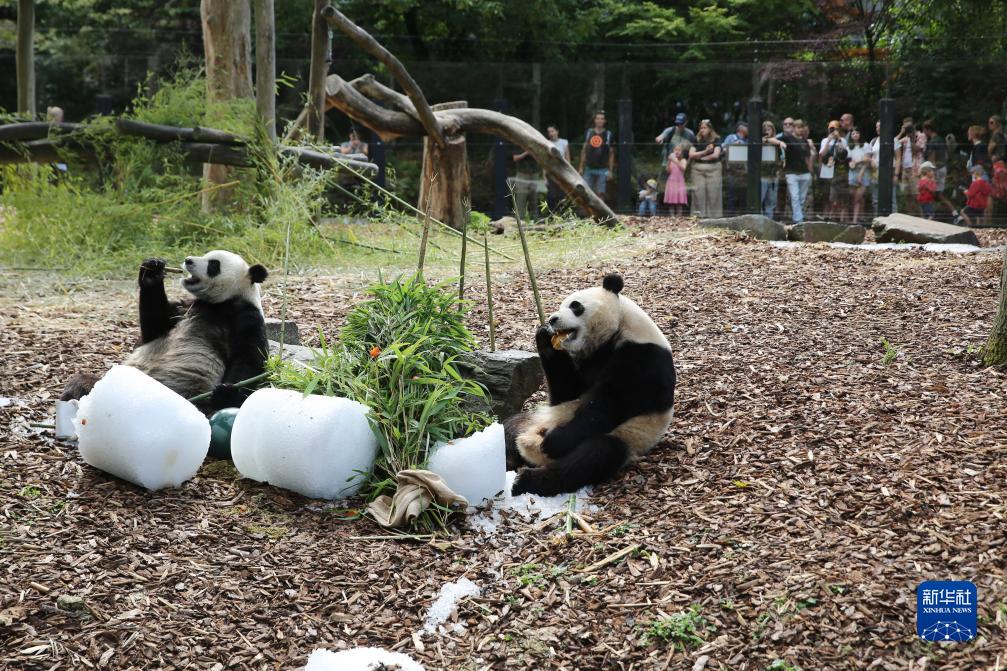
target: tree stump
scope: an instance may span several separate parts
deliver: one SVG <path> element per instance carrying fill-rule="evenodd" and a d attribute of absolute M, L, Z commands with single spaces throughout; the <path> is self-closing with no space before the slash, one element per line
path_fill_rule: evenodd
<path fill-rule="evenodd" d="M 441 148 L 427 136 L 423 141 L 423 155 L 418 209 L 425 213 L 429 211 L 431 217 L 439 220 L 457 230 L 461 230 L 470 215 L 470 183 L 467 159 L 467 146 L 464 132 L 446 135 L 445 146 Z M 434 112 L 468 107 L 466 100 L 431 105 Z"/>

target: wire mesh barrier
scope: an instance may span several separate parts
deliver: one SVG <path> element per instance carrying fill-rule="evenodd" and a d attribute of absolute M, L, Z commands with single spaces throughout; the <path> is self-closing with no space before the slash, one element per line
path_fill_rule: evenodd
<path fill-rule="evenodd" d="M 802 119 L 813 145 L 811 175 L 805 211 L 819 216 L 829 212 L 835 190 L 851 212 L 855 205 L 864 215 L 878 211 L 879 166 L 864 161 L 863 152 L 879 134 L 882 97 L 891 100 L 893 155 L 902 151 L 902 120 L 912 116 L 912 141 L 920 147 L 908 149 L 907 172 L 893 162 L 894 203 L 880 208 L 923 213 L 916 200 L 920 166 L 930 159 L 949 206 L 938 206 L 937 216 L 952 220 L 963 206 L 973 164 L 981 162 L 992 180 L 997 128 L 990 124 L 990 117 L 1003 115 L 1007 97 L 999 85 L 1002 63 L 979 64 L 964 60 L 919 63 L 869 62 L 859 58 L 832 61 L 770 60 L 759 62 L 734 61 L 724 51 L 711 62 L 480 63 L 409 60 L 406 64 L 431 103 L 465 100 L 469 106 L 500 110 L 522 119 L 544 132 L 552 124 L 569 144 L 572 164 L 578 168 L 594 111 L 604 108 L 614 171 L 594 186 L 604 185 L 606 202 L 620 213 L 636 212 L 649 197 L 648 181 L 656 182 L 654 212 L 675 211 L 666 196 L 669 173 L 669 142 L 655 140 L 681 113 L 687 116 L 684 126 L 694 133 L 705 119 L 721 144 L 736 132 L 738 122 L 750 120 L 749 101 L 761 101 L 758 123 L 749 129 L 750 138 L 762 137 L 761 121 L 770 121 L 779 135 L 784 118 Z M 168 70 L 173 60 L 162 51 L 155 55 L 105 55 L 83 61 L 75 54 L 41 54 L 37 60 L 39 105 L 60 104 L 69 120 L 78 120 L 94 113 L 123 113 L 140 84 L 157 85 L 157 74 Z M 697 175 L 707 191 L 718 181 L 720 207 L 712 206 L 713 213 L 767 212 L 784 219 L 793 218 L 782 151 L 752 163 L 745 149 L 721 147 L 716 161 L 693 156 L 684 174 L 689 210 L 696 211 Z M 488 136 L 471 136 L 467 143 L 472 208 L 497 216 L 511 207 L 508 197 L 519 171 L 514 148 Z M 362 137 L 371 142 L 378 163 L 383 155 L 393 189 L 405 199 L 414 202 L 419 192 L 422 142 L 402 139 L 385 145 L 363 128 Z M 281 128 L 301 111 L 308 67 L 307 58 L 278 58 L 277 71 L 292 85 L 280 87 L 277 108 Z M 859 161 L 851 181 L 848 155 L 837 164 L 832 149 L 822 154 L 831 121 L 840 121 L 846 113 L 853 118 L 840 126 L 844 149 L 853 125 L 860 131 Z M 348 56 L 333 60 L 329 70 L 349 79 L 377 69 L 367 58 Z M 344 142 L 351 128 L 349 120 L 330 110 L 326 123 L 326 142 L 334 146 Z M 0 81 L 0 108 L 14 108 L 15 81 L 8 77 Z M 550 196 L 547 181 L 538 175 L 533 188 L 543 202 Z M 13 70 L 13 55 L 0 53 L 0 69 Z M 935 136 L 945 143 L 936 154 L 927 154 Z M 987 157 L 978 157 L 974 144 L 987 144 Z M 839 168 L 841 185 L 828 169 L 830 161 Z M 924 136 L 923 121 L 930 120 L 935 133 Z M 350 54 L 350 49 L 336 45 L 336 54 Z M 749 177 L 757 166 L 760 177 Z M 767 190 L 777 197 L 767 202 Z M 391 86 L 386 74 L 378 77 Z"/>

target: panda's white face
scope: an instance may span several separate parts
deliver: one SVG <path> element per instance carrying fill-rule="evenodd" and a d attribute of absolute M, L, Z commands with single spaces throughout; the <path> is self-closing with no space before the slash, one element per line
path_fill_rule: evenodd
<path fill-rule="evenodd" d="M 201 257 L 187 257 L 182 266 L 189 275 L 181 280 L 181 286 L 199 300 L 214 303 L 223 302 L 236 297 L 243 297 L 257 305 L 260 304 L 258 283 L 265 279 L 267 273 L 264 267 L 258 265 L 250 267 L 241 256 L 224 250 L 214 250 Z"/>
<path fill-rule="evenodd" d="M 559 309 L 549 317 L 548 324 L 558 335 L 563 336 L 562 349 L 575 356 L 588 356 L 618 333 L 621 321 L 621 307 L 618 293 L 601 287 L 593 287 L 575 292 L 566 298 Z"/>

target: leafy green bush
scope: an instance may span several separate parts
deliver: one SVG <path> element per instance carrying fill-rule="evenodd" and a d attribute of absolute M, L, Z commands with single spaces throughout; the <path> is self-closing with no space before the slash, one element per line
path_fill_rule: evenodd
<path fill-rule="evenodd" d="M 329 344 L 324 341 L 311 368 L 270 360 L 274 386 L 347 397 L 367 405 L 371 410 L 370 420 L 380 448 L 372 475 L 363 491 L 368 500 L 395 490 L 395 475 L 399 470 L 425 467 L 432 446 L 479 431 L 492 422 L 488 416 L 468 410 L 465 402 L 486 396 L 481 385 L 460 375 L 456 365 L 460 356 L 475 349 L 475 340 L 464 324 L 464 308 L 444 285 L 428 286 L 420 277 L 379 281 L 369 289 L 373 298 L 352 308 L 338 343 Z"/>

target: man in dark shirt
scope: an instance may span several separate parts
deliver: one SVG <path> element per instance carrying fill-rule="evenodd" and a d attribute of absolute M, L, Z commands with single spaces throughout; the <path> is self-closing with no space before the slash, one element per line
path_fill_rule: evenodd
<path fill-rule="evenodd" d="M 783 131 L 775 138 L 768 138 L 766 142 L 780 147 L 784 153 L 784 170 L 794 223 L 800 223 L 804 221 L 803 207 L 811 182 L 812 160 L 810 146 L 807 141 L 794 134 L 795 127 L 793 118 L 788 117 L 783 120 Z"/>
<path fill-rule="evenodd" d="M 614 173 L 614 153 L 611 148 L 612 140 L 612 132 L 606 129 L 606 117 L 605 112 L 600 110 L 594 114 L 593 127 L 586 131 L 580 158 L 579 170 L 590 188 L 599 196 L 604 197 L 607 182 Z"/>

